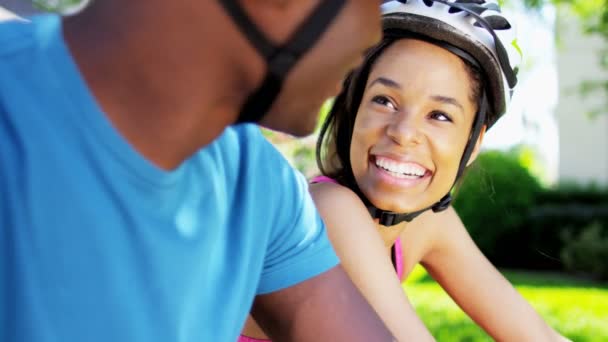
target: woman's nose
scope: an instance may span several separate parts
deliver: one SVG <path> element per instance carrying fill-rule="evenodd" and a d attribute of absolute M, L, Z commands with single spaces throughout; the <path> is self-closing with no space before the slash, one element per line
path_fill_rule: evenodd
<path fill-rule="evenodd" d="M 387 135 L 396 143 L 401 146 L 416 145 L 421 142 L 420 123 L 415 117 L 416 116 L 403 112 L 395 115 L 394 118 L 387 129 Z"/>

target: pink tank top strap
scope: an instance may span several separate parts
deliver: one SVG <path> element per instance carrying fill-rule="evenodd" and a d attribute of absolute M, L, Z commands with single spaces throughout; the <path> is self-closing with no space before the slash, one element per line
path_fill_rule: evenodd
<path fill-rule="evenodd" d="M 397 238 L 394 245 L 395 257 L 395 266 L 398 277 L 401 282 L 403 275 L 403 268 L 402 247 L 401 243 L 400 238 Z"/>
<path fill-rule="evenodd" d="M 315 177 L 309 182 L 314 183 L 337 183 L 335 180 L 329 177 L 322 175 L 320 175 Z"/>
<path fill-rule="evenodd" d="M 250 337 L 244 336 L 245 335 L 240 335 L 237 341 L 238 342 L 271 342 L 271 340 L 258 339 Z"/>

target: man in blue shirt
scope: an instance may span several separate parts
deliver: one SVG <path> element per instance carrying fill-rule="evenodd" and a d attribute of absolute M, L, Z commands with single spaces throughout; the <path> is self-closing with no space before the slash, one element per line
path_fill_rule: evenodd
<path fill-rule="evenodd" d="M 324 98 L 332 95 L 344 74 L 357 63 L 363 51 L 379 37 L 378 3 L 365 1 L 234 1 L 98 0 L 78 16 L 61 21 L 57 16 L 34 17 L 30 23 L 14 21 L 0 24 L 0 324 L 0 341 L 235 341 L 252 304 L 254 317 L 275 340 L 372 341 L 390 340 L 390 335 L 338 265 L 304 181 L 262 137 L 255 123 L 297 135 L 309 134 L 316 123 L 316 110 Z"/>

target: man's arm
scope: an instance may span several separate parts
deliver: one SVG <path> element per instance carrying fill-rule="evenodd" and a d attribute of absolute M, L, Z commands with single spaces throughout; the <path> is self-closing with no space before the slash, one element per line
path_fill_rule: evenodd
<path fill-rule="evenodd" d="M 395 341 L 378 316 L 352 283 L 340 265 L 328 271 L 301 283 L 272 293 L 256 296 L 252 310 L 252 315 L 268 336 L 274 341 Z"/>

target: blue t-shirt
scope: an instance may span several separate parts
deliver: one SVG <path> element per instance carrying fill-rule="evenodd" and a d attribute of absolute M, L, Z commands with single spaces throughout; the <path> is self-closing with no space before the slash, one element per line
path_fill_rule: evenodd
<path fill-rule="evenodd" d="M 305 179 L 294 171 L 253 124 L 227 128 L 219 138 L 172 171 L 163 171 L 139 155 L 113 127 L 96 103 L 76 67 L 62 38 L 60 20 L 53 16 L 41 16 L 28 23 L 0 23 L 0 341 L 68 342 L 73 341 L 236 341 L 255 295 L 279 290 L 324 272 L 338 263 L 308 192 Z"/>

